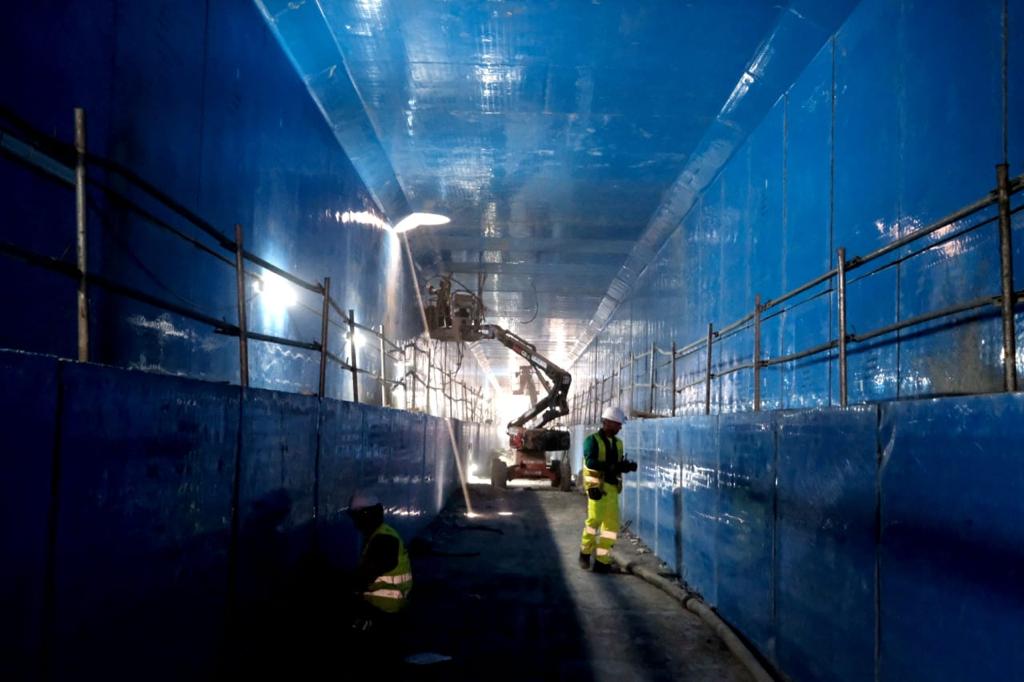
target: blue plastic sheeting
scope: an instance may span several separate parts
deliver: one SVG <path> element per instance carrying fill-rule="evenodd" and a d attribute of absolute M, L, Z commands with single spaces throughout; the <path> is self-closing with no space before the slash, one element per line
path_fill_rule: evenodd
<path fill-rule="evenodd" d="M 781 669 L 796 680 L 840 679 L 869 681 L 874 675 L 875 643 L 875 612 L 876 494 L 878 410 L 875 406 L 778 414 L 778 456 L 776 587 L 777 660 Z"/>
<path fill-rule="evenodd" d="M 411 473 L 400 469 L 391 454 L 397 449 L 401 451 L 405 446 L 403 442 L 405 435 L 395 429 L 394 414 L 388 410 L 376 410 L 368 407 L 363 408 L 364 416 L 363 420 L 364 434 L 363 448 L 360 458 L 360 484 L 365 487 L 373 487 L 388 514 L 404 513 L 409 507 L 409 492 L 408 481 L 403 479 L 402 475 Z M 418 469 L 421 462 L 417 462 Z"/>
<path fill-rule="evenodd" d="M 636 435 L 630 448 L 638 463 L 638 471 L 633 475 L 625 478 L 634 478 L 637 483 L 633 500 L 636 504 L 636 510 L 633 530 L 643 537 L 655 538 L 656 510 L 656 474 L 658 465 L 657 434 L 656 428 L 642 429 Z"/>
<path fill-rule="evenodd" d="M 1024 395 L 1013 395 L 886 405 L 882 409 L 881 533 L 880 578 L 881 680 L 904 680 L 920 677 L 924 665 L 931 679 L 1013 679 L 1024 671 L 1024 591 L 1020 590 L 1024 577 L 1024 471 L 1021 444 L 1024 439 Z"/>
<path fill-rule="evenodd" d="M 811 62 L 786 96 L 785 200 L 787 232 L 803 225 L 818 227 L 801 231 L 799 239 L 784 238 L 782 260 L 782 289 L 794 287 L 829 270 L 833 264 L 833 249 L 830 228 L 830 197 L 826 186 L 831 173 L 832 145 L 833 45 L 830 41 Z M 783 315 L 781 353 L 811 347 L 830 337 L 833 302 L 826 286 L 821 286 L 797 298 Z M 806 358 L 783 365 L 782 391 L 783 407 L 802 408 L 830 404 L 830 366 L 826 354 Z M 764 292 L 774 291 L 773 287 L 765 287 Z"/>
<path fill-rule="evenodd" d="M 717 605 L 731 623 L 740 629 L 766 655 L 774 657 L 774 597 L 773 552 L 775 525 L 775 493 L 776 461 L 775 424 L 771 414 L 752 414 L 722 415 L 719 420 L 718 513 L 715 542 L 717 549 Z"/>
<path fill-rule="evenodd" d="M 53 656 L 58 678 L 79 675 L 85 670 L 103 670 L 115 677 L 143 670 L 158 670 L 170 676 L 186 676 L 201 669 L 221 644 L 225 617 L 232 494 L 239 423 L 238 389 L 161 376 L 79 364 L 63 364 L 62 373 L 57 535 L 55 550 L 55 638 Z"/>
<path fill-rule="evenodd" d="M 248 389 L 242 406 L 241 461 L 238 501 L 239 522 L 237 587 L 239 598 L 249 608 L 267 607 L 276 597 L 280 576 L 288 575 L 312 549 L 313 533 L 313 515 L 317 452 L 318 398 L 306 396 L 290 395 L 255 389 Z"/>
<path fill-rule="evenodd" d="M 320 431 L 317 508 L 317 533 L 318 545 L 331 565 L 353 567 L 357 561 L 359 546 L 355 536 L 355 529 L 345 511 L 352 495 L 363 483 L 360 473 L 361 454 L 364 450 L 364 420 L 365 406 L 351 402 L 323 401 L 320 407 Z"/>
<path fill-rule="evenodd" d="M 324 22 L 325 16 L 321 5 L 312 3 L 293 3 L 282 0 L 256 0 L 255 4 L 259 7 L 272 31 L 288 52 L 294 66 L 327 119 L 334 135 L 351 156 L 354 164 L 377 201 L 391 215 L 400 218 L 410 212 L 408 203 L 374 129 L 359 92 L 348 77 L 336 77 L 338 70 L 345 71 L 335 38 Z"/>
<path fill-rule="evenodd" d="M 0 479 L 0 583 L 0 610 L 4 615 L 0 620 L 0 676 L 9 679 L 27 679 L 35 676 L 40 652 L 44 609 L 44 581 L 46 577 L 51 485 L 57 411 L 58 364 L 54 359 L 23 354 L 0 353 L 0 384 L 5 388 L 0 394 L 0 424 L 5 440 L 2 458 L 4 474 Z"/>
<path fill-rule="evenodd" d="M 683 564 L 680 571 L 683 580 L 712 604 L 717 604 L 717 548 L 716 539 L 719 511 L 718 473 L 719 469 L 718 418 L 712 416 L 680 419 L 678 442 L 682 473 L 682 504 Z"/>
<path fill-rule="evenodd" d="M 4 668 L 24 677 L 41 666 L 40 652 L 49 644 L 51 672 L 61 678 L 98 670 L 115 677 L 136 677 L 141 670 L 174 679 L 209 673 L 228 641 L 249 643 L 255 650 L 277 645 L 303 623 L 291 622 L 297 598 L 328 599 L 329 595 L 311 595 L 318 566 L 341 571 L 354 567 L 360 541 L 344 510 L 353 490 L 360 486 L 381 496 L 390 520 L 408 540 L 430 522 L 458 484 L 449 431 L 443 420 L 402 411 L 268 391 L 239 388 L 174 377 L 86 365 L 8 351 L 0 352 L 0 374 L 9 390 L 0 401 L 9 444 L 3 500 L 7 519 L 2 532 Z M 457 444 L 462 448 L 478 425 L 453 422 Z M 51 589 L 45 579 L 50 566 L 54 576 Z M 51 541 L 50 513 L 57 529 Z"/>
<path fill-rule="evenodd" d="M 1005 36 L 1011 63 L 1023 43 L 1013 28 L 1024 14 L 1024 2 L 952 0 L 936 4 L 904 0 L 862 0 L 783 93 L 750 127 L 748 136 L 727 146 L 728 161 L 693 201 L 613 319 L 573 367 L 576 398 L 596 378 L 608 377 L 629 354 L 702 340 L 709 320 L 720 328 L 753 311 L 755 295 L 772 299 L 828 271 L 837 261 L 837 249 L 845 246 L 847 259 L 862 256 L 981 198 L 995 186 L 995 170 L 1007 146 L 1011 177 L 1022 173 L 1020 135 L 1002 122 L 1003 89 L 1007 90 L 1010 123 L 1020 118 L 1023 87 L 1001 66 Z M 856 334 L 999 291 L 997 230 L 990 209 L 849 273 L 847 332 Z M 996 391 L 1002 388 L 1002 337 L 995 308 L 957 316 L 849 346 L 849 400 L 854 403 L 903 398 Z M 835 286 L 821 285 L 767 312 L 761 336 L 763 356 L 789 355 L 838 337 Z M 833 351 L 762 371 L 762 409 L 839 405 L 838 374 Z M 748 369 L 713 379 L 712 410 L 719 413 L 752 409 L 753 373 Z M 713 367 L 751 360 L 754 335 L 746 329 L 716 342 Z M 703 357 L 700 351 L 679 361 L 679 385 L 701 379 Z M 701 412 L 703 386 L 679 393 L 678 414 Z M 1015 276 L 1024 277 L 1023 220 L 1015 216 Z M 647 411 L 645 390 L 625 405 Z M 657 413 L 669 415 L 669 395 L 662 394 Z M 1024 353 L 1018 351 L 1017 366 L 1024 372 Z M 1018 313 L 1018 336 L 1024 335 L 1024 322 Z M 927 245 L 928 251 L 896 262 Z"/>
<path fill-rule="evenodd" d="M 434 499 L 435 491 L 431 484 L 432 480 L 426 476 L 426 463 L 428 459 L 433 460 L 433 456 L 426 453 L 424 446 L 427 423 L 433 421 L 424 415 L 399 411 L 393 411 L 396 415 L 396 426 L 403 434 L 401 449 L 398 453 L 401 457 L 401 469 L 407 476 L 410 489 L 410 497 L 405 533 L 418 530 L 428 521 L 434 517 Z"/>
<path fill-rule="evenodd" d="M 629 421 L 623 429 L 629 454 L 639 453 L 644 472 L 627 478 L 626 514 L 647 544 L 785 674 L 795 680 L 1016 679 L 1024 661 L 1018 642 L 1024 641 L 1024 607 L 1019 586 L 1024 575 L 1024 533 L 1019 522 L 1024 514 L 1024 468 L 1019 445 L 1024 434 L 1024 395 L 923 400 L 836 409 Z M 657 506 L 636 503 L 653 483 Z M 673 480 L 672 460 L 681 462 L 681 486 Z M 657 476 L 648 472 L 657 460 Z"/>
<path fill-rule="evenodd" d="M 374 226 L 342 221 L 346 212 L 370 211 L 385 219 L 256 7 L 250 0 L 190 3 L 101 0 L 87 7 L 32 3 L 7 8 L 0 41 L 0 61 L 19 66 L 0 75 L 0 120 L 9 129 L 7 110 L 32 127 L 71 143 L 73 106 L 86 108 L 89 153 L 125 166 L 233 239 L 235 224 L 241 224 L 247 249 L 311 282 L 331 276 L 334 299 L 366 325 L 384 324 L 390 337 L 403 338 L 418 330 L 419 321 L 397 237 Z M 90 269 L 167 300 L 234 324 L 237 307 L 234 269 L 161 230 L 96 188 L 88 193 Z M 210 327 L 91 288 L 92 361 L 221 381 L 238 382 L 238 340 L 213 333 Z M 10 322 L 0 332 L 0 346 L 75 356 L 75 288 L 73 280 L 1 257 L 0 298 Z M 0 238 L 55 258 L 74 259 L 74 192 L 42 178 L 6 157 L 0 160 L 0 195 L 4 208 Z M 250 263 L 246 286 L 250 327 L 256 331 L 307 341 L 320 339 L 320 297 L 302 290 L 291 308 L 277 304 L 251 287 L 264 270 Z M 316 391 L 319 358 L 312 353 L 253 342 L 249 353 L 252 386 L 307 393 Z M 233 259 L 200 232 L 125 181 L 91 165 L 88 175 L 119 188 L 156 215 Z M 331 366 L 328 396 L 350 398 L 350 376 Z M 376 344 L 363 344 L 359 366 L 377 366 Z M 330 347 L 343 356 L 343 330 L 332 324 Z M 363 399 L 377 397 L 376 382 L 362 382 Z"/>
<path fill-rule="evenodd" d="M 674 421 L 657 423 L 657 441 L 658 461 L 654 477 L 654 494 L 656 499 L 655 518 L 654 550 L 656 554 L 664 558 L 666 562 L 674 571 L 678 571 L 682 563 L 682 509 L 681 469 L 678 443 L 679 425 Z"/>

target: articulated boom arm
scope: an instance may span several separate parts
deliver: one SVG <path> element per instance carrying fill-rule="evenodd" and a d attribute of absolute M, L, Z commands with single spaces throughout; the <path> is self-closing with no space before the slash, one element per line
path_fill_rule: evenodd
<path fill-rule="evenodd" d="M 508 424 L 509 431 L 523 427 L 540 414 L 541 420 L 531 428 L 540 428 L 551 421 L 569 413 L 567 398 L 571 382 L 571 374 L 553 363 L 537 352 L 534 346 L 517 335 L 497 325 L 491 324 L 481 324 L 474 330 L 479 338 L 490 339 L 497 341 L 525 359 L 537 372 L 548 393 L 545 397 L 523 414 Z"/>
<path fill-rule="evenodd" d="M 463 342 L 469 343 L 484 339 L 497 341 L 527 361 L 537 374 L 547 392 L 546 396 L 506 426 L 508 434 L 513 437 L 513 446 L 519 449 L 546 451 L 568 449 L 568 432 L 542 429 L 545 424 L 569 413 L 567 398 L 571 382 L 571 374 L 551 362 L 537 351 L 535 346 L 519 336 L 497 325 L 484 323 L 484 309 L 479 296 L 467 291 L 452 292 L 450 276 L 444 276 L 438 288 L 428 287 L 433 301 L 423 309 L 430 338 L 442 341 Z M 540 421 L 529 428 L 526 424 L 539 417 Z"/>

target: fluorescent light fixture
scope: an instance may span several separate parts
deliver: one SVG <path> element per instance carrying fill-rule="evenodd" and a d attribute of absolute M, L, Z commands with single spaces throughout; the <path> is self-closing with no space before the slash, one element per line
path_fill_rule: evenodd
<path fill-rule="evenodd" d="M 451 220 L 446 216 L 436 214 L 416 212 L 409 215 L 402 219 L 393 227 L 393 231 L 397 233 L 401 233 L 409 231 L 420 226 L 431 226 L 447 224 Z"/>
<path fill-rule="evenodd" d="M 437 214 L 416 212 L 409 215 L 402 219 L 393 227 L 381 218 L 369 211 L 335 211 L 333 216 L 328 209 L 327 214 L 328 218 L 333 217 L 338 223 L 356 223 L 380 228 L 398 233 L 406 232 L 420 226 L 446 225 L 451 220 L 446 216 Z"/>

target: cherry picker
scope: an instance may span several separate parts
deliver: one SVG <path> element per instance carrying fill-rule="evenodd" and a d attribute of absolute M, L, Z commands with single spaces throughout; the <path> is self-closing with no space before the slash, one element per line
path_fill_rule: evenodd
<path fill-rule="evenodd" d="M 520 478 L 548 478 L 553 485 L 565 491 L 571 488 L 571 473 L 569 461 L 570 433 L 564 430 L 545 428 L 545 425 L 569 413 L 567 398 L 572 379 L 571 374 L 539 353 L 534 345 L 503 327 L 485 322 L 483 304 L 478 295 L 464 290 L 452 291 L 450 277 L 443 277 L 439 288 L 429 288 L 430 300 L 424 309 L 430 338 L 441 341 L 470 342 L 489 340 L 498 342 L 524 359 L 535 372 L 547 394 L 532 404 L 523 414 L 508 423 L 506 430 L 515 458 L 511 465 L 496 456 L 490 463 L 491 484 L 497 487 L 505 487 L 509 480 Z M 548 461 L 548 452 L 563 452 L 560 458 Z"/>

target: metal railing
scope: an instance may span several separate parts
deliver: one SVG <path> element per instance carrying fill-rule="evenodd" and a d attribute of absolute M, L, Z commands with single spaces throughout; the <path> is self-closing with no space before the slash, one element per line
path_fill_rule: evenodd
<path fill-rule="evenodd" d="M 660 349 L 654 344 L 644 353 L 631 353 L 607 375 L 580 387 L 572 397 L 571 414 L 576 423 L 596 423 L 604 406 L 622 402 L 623 393 L 628 391 L 633 415 L 644 417 L 673 416 L 678 412 L 678 396 L 700 386 L 704 387 L 703 412 L 710 415 L 713 381 L 745 369 L 753 372 L 753 410 L 761 410 L 761 369 L 824 353 L 838 352 L 839 402 L 842 407 L 848 404 L 848 351 L 850 347 L 907 328 L 966 312 L 996 308 L 1001 316 L 1003 348 L 1003 391 L 1018 391 L 1014 306 L 1024 299 L 1024 291 L 1014 288 L 1011 216 L 1024 208 L 1011 208 L 1010 197 L 1024 188 L 1024 175 L 1010 179 L 1007 164 L 997 164 L 996 169 L 996 188 L 978 200 L 934 222 L 865 255 L 847 258 L 845 247 L 836 250 L 836 267 L 773 299 L 763 301 L 759 294 L 755 296 L 753 309 L 738 320 L 719 328 L 708 322 L 706 336 L 679 349 L 674 341 L 670 349 Z M 958 239 L 991 223 L 998 225 L 1000 257 L 999 295 L 981 297 L 912 317 L 862 333 L 850 333 L 847 327 L 847 312 L 849 305 L 849 285 L 896 266 L 910 258 Z M 823 284 L 829 285 L 799 304 L 836 292 L 837 335 L 823 343 L 784 355 L 766 358 L 763 351 L 761 333 L 763 323 L 788 312 L 783 304 Z M 974 215 L 993 205 L 998 207 L 997 215 L 955 230 L 919 248 L 880 265 L 855 280 L 849 274 L 887 255 Z M 733 336 L 749 331 L 754 333 L 750 359 L 715 368 L 713 361 L 714 346 Z M 681 387 L 677 370 L 679 361 L 702 352 L 704 356 L 703 373 L 686 376 Z M 637 388 L 648 389 L 646 410 L 636 409 Z M 642 361 L 647 372 L 647 382 L 637 384 L 637 365 Z M 658 405 L 658 389 L 667 390 L 670 397 L 669 405 Z M 629 387 L 624 387 L 623 374 L 628 368 Z M 658 377 L 667 370 L 667 379 L 658 384 Z M 658 354 L 670 359 L 658 365 Z"/>
<path fill-rule="evenodd" d="M 354 309 L 344 310 L 331 294 L 331 279 L 326 277 L 320 282 L 308 281 L 244 249 L 241 224 L 234 225 L 234 240 L 128 168 L 87 152 L 85 112 L 78 107 L 74 111 L 75 138 L 73 146 L 35 130 L 9 112 L 0 112 L 14 129 L 0 126 L 0 151 L 6 157 L 19 162 L 50 179 L 74 188 L 76 225 L 76 260 L 74 264 L 30 251 L 15 244 L 0 240 L 0 253 L 72 278 L 77 282 L 77 360 L 89 361 L 89 290 L 94 286 L 211 327 L 215 333 L 239 337 L 239 383 L 243 388 L 249 385 L 249 342 L 258 341 L 320 353 L 317 396 L 325 397 L 330 362 L 351 375 L 351 399 L 360 401 L 360 375 L 378 383 L 381 405 L 414 410 L 424 409 L 416 398 L 416 385 L 424 386 L 426 412 L 480 422 L 494 417 L 493 407 L 480 388 L 472 388 L 455 377 L 455 373 L 434 362 L 434 354 L 421 348 L 419 339 L 398 343 L 386 337 L 382 330 L 357 322 Z M 87 188 L 91 186 L 103 192 L 104 196 L 155 226 L 194 246 L 197 250 L 234 269 L 237 304 L 237 324 L 207 314 L 191 306 L 176 303 L 123 284 L 89 269 L 87 254 Z M 245 267 L 247 263 L 271 272 L 298 287 L 321 297 L 320 309 L 309 309 L 321 318 L 319 339 L 306 341 L 252 331 L 247 324 L 246 279 L 259 277 Z M 211 246 L 183 232 L 118 189 L 86 172 L 92 166 L 119 178 L 212 239 L 217 246 Z M 378 339 L 379 365 L 376 372 L 358 365 L 357 329 Z M 329 340 L 331 325 L 347 330 L 344 357 L 330 350 Z M 394 389 L 402 388 L 404 405 L 395 405 Z M 417 356 L 428 355 L 422 377 Z M 388 376 L 388 360 L 399 368 Z M 412 369 L 408 369 L 408 351 L 412 350 Z M 341 322 L 331 319 L 333 310 Z"/>

